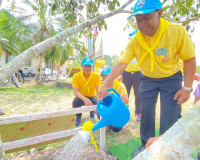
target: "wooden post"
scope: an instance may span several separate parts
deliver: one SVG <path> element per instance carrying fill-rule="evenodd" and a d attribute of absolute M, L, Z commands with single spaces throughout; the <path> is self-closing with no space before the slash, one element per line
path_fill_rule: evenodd
<path fill-rule="evenodd" d="M 100 149 L 104 149 L 105 147 L 105 127 L 104 127 L 100 129 Z"/>
<path fill-rule="evenodd" d="M 100 149 L 104 149 L 105 147 L 105 127 L 104 127 L 100 129 Z M 102 118 L 103 117 L 100 117 L 100 121 Z"/>
<path fill-rule="evenodd" d="M 2 140 L 0 135 L 0 160 L 6 160 L 5 155 L 5 153 L 3 149 L 3 145 Z"/>

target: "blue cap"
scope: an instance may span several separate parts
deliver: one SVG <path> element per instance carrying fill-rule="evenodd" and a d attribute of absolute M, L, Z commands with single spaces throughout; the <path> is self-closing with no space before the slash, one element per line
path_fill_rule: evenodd
<path fill-rule="evenodd" d="M 101 76 L 105 74 L 107 75 L 111 72 L 111 68 L 106 68 L 102 70 L 101 75 Z"/>
<path fill-rule="evenodd" d="M 84 58 L 82 61 L 82 65 L 89 65 L 93 66 L 93 60 L 89 58 Z"/>
<path fill-rule="evenodd" d="M 126 19 L 130 19 L 133 15 L 143 14 L 147 14 L 152 12 L 156 10 L 157 9 L 161 9 L 162 7 L 162 2 L 161 4 L 160 0 L 137 0 L 137 2 L 136 2 L 133 10 L 133 14 Z"/>
<path fill-rule="evenodd" d="M 138 31 L 139 30 L 134 30 L 133 32 L 129 33 L 129 38 L 136 34 Z"/>

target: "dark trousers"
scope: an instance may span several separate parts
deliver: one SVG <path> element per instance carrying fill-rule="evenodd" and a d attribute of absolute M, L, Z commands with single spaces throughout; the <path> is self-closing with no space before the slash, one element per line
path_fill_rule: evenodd
<path fill-rule="evenodd" d="M 123 82 L 125 85 L 128 95 L 128 97 L 129 97 L 132 86 L 133 87 L 135 99 L 135 112 L 136 114 L 140 114 L 140 101 L 139 92 L 140 80 L 141 72 L 139 71 L 135 72 L 132 74 L 129 72 L 124 71 L 122 75 L 123 77 Z"/>
<path fill-rule="evenodd" d="M 172 76 L 165 78 L 158 79 L 152 78 L 147 77 L 143 75 L 141 77 L 141 82 L 139 92 L 140 96 L 141 112 L 141 122 L 140 131 L 142 144 L 144 147 L 146 143 L 149 138 L 155 136 L 155 109 L 158 96 L 159 92 L 160 94 L 160 135 L 161 135 L 167 130 L 178 120 L 179 112 L 179 107 L 181 107 L 177 104 L 177 100 L 173 99 L 177 91 L 181 89 L 182 85 L 182 74 L 180 71 L 178 72 Z"/>
<path fill-rule="evenodd" d="M 76 97 L 75 97 L 72 103 L 72 107 L 74 108 L 78 108 L 84 106 L 85 105 L 83 101 L 80 99 Z M 94 105 L 98 104 L 97 103 L 97 99 L 95 95 L 94 97 L 87 97 L 93 104 Z M 77 114 L 75 115 L 81 117 L 82 115 L 82 113 Z M 94 111 L 91 111 L 90 114 L 91 117 L 94 113 Z"/>

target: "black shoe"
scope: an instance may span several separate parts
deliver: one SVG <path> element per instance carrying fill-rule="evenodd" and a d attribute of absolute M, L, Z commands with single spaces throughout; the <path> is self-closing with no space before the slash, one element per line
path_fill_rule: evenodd
<path fill-rule="evenodd" d="M 95 113 L 91 112 L 93 113 L 90 113 L 90 119 L 95 119 Z"/>
<path fill-rule="evenodd" d="M 1 108 L 0 111 L 0 115 L 4 115 L 5 113 Z"/>
<path fill-rule="evenodd" d="M 134 151 L 132 157 L 133 155 L 133 158 L 137 156 L 137 155 L 145 150 L 145 147 L 141 146 L 143 147 L 141 147 Z"/>
<path fill-rule="evenodd" d="M 200 160 L 200 152 L 197 152 L 195 156 L 195 160 Z"/>
<path fill-rule="evenodd" d="M 75 124 L 77 128 L 80 124 L 81 122 L 81 116 L 77 116 L 76 119 Z"/>
<path fill-rule="evenodd" d="M 142 121 L 141 120 L 141 114 L 135 114 L 136 120 L 138 122 Z"/>

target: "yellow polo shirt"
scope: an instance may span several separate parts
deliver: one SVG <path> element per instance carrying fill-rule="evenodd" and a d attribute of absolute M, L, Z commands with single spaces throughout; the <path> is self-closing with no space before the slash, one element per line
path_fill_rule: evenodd
<path fill-rule="evenodd" d="M 145 57 L 140 66 L 141 70 L 141 71 L 145 76 L 153 78 L 162 78 L 171 76 L 181 70 L 181 65 L 180 60 L 188 60 L 194 57 L 195 57 L 195 51 L 194 46 L 188 33 L 184 27 L 182 25 L 174 23 L 170 23 L 166 30 L 164 32 L 158 44 L 154 50 L 153 49 L 154 55 L 154 65 L 152 73 L 151 70 L 151 58 L 150 54 Z M 134 35 L 130 40 L 124 52 L 120 57 L 119 62 L 127 64 L 129 64 L 134 57 L 135 57 L 138 63 L 140 60 L 146 52 L 146 51 L 140 44 Z M 160 30 L 160 28 L 159 28 L 155 35 L 151 37 L 144 35 L 143 34 L 144 39 L 150 48 L 151 47 L 152 47 L 155 42 L 157 37 Z M 158 50 L 162 49 L 160 50 L 164 49 L 165 53 L 165 55 L 156 54 Z M 162 21 L 160 21 L 161 25 Z"/>
<path fill-rule="evenodd" d="M 91 76 L 92 76 L 89 82 L 88 81 L 90 79 L 83 79 L 83 76 L 81 75 L 82 71 L 73 75 L 72 84 L 73 87 L 77 87 L 79 88 L 79 92 L 84 96 L 88 97 L 92 97 L 96 95 L 95 87 L 100 86 L 100 77 L 97 73 L 91 72 Z M 87 81 L 88 82 L 88 86 L 87 86 L 85 81 Z"/>

